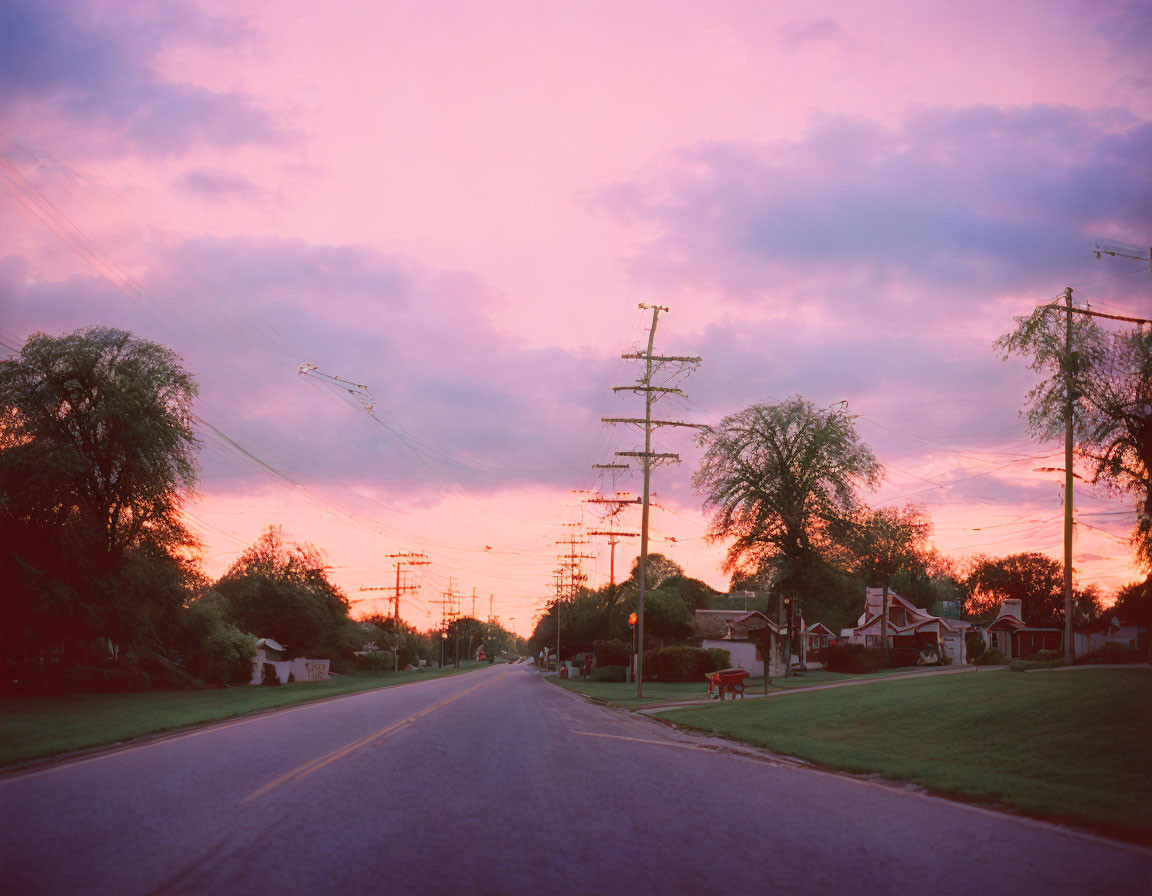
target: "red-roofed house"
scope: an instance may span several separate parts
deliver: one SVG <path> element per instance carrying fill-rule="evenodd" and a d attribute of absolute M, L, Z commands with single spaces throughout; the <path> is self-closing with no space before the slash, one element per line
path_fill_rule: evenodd
<path fill-rule="evenodd" d="M 835 638 L 835 634 L 826 626 L 822 623 L 818 622 L 806 628 L 805 635 L 807 643 L 807 650 L 812 651 L 820 649 L 828 645 L 831 640 Z"/>
<path fill-rule="evenodd" d="M 1046 628 L 1027 626 L 1022 619 L 1022 601 L 1017 598 L 1004 601 L 995 620 L 986 627 L 989 647 L 999 649 L 1008 659 L 1031 656 L 1041 650 L 1060 650 L 1062 645 L 1062 631 L 1058 628 Z"/>

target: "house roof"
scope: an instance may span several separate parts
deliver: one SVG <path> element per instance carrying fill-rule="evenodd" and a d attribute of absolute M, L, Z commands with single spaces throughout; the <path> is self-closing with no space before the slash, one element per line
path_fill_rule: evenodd
<path fill-rule="evenodd" d="M 779 632 L 779 626 L 759 611 L 710 610 L 696 610 L 694 616 L 693 623 L 695 637 L 712 640 L 750 640 L 752 633 L 768 628 L 775 633 Z"/>
<path fill-rule="evenodd" d="M 271 638 L 262 638 L 257 641 L 256 645 L 257 649 L 264 647 L 272 651 L 283 652 L 286 648 Z"/>
<path fill-rule="evenodd" d="M 957 631 L 967 627 L 967 623 L 933 615 L 924 609 L 917 607 L 890 589 L 888 593 L 889 634 L 902 634 L 937 624 L 942 630 Z M 870 627 L 880 621 L 883 610 L 883 588 L 866 588 L 865 613 L 859 618 L 857 626 L 851 631 L 858 632 Z M 898 607 L 904 610 L 906 622 L 900 626 L 891 621 L 892 610 Z"/>
<path fill-rule="evenodd" d="M 835 635 L 827 626 L 820 622 L 817 622 L 807 628 L 808 634 L 827 635 Z"/>

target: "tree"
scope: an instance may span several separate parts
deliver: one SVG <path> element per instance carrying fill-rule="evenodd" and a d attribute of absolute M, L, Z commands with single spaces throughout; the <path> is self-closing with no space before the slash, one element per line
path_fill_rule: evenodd
<path fill-rule="evenodd" d="M 805 594 L 817 577 L 830 546 L 829 529 L 836 521 L 852 516 L 859 508 L 857 490 L 877 485 L 883 472 L 870 449 L 858 438 L 852 419 L 843 403 L 824 409 L 797 395 L 776 405 L 758 404 L 723 419 L 720 424 L 699 437 L 707 451 L 692 481 L 711 517 L 708 537 L 713 541 L 731 539 L 725 563 L 726 571 L 747 572 L 769 565 L 778 569 L 777 585 L 786 589 Z"/>
<path fill-rule="evenodd" d="M 270 526 L 213 587 L 228 601 L 230 618 L 240 630 L 281 641 L 291 656 L 318 655 L 333 659 L 346 658 L 355 647 L 356 633 L 350 624 L 348 599 L 326 578 L 324 557 L 314 546 L 286 542 L 281 527 Z"/>
<path fill-rule="evenodd" d="M 931 530 L 931 522 L 922 508 L 910 504 L 902 509 L 886 508 L 862 512 L 853 519 L 838 524 L 836 528 L 848 553 L 851 563 L 869 583 L 882 588 L 881 646 L 886 659 L 888 652 L 888 600 L 891 583 L 896 574 L 924 562 L 925 542 Z"/>
<path fill-rule="evenodd" d="M 1104 482 L 1120 493 L 1134 494 L 1137 499 L 1137 519 L 1132 538 L 1138 559 L 1144 569 L 1152 571 L 1152 331 L 1133 330 L 1114 334 L 1107 346 L 1108 350 L 1085 384 L 1084 397 L 1090 423 L 1083 452 L 1094 464 L 1094 482 Z"/>
<path fill-rule="evenodd" d="M 652 589 L 659 588 L 668 580 L 674 577 L 683 577 L 684 571 L 681 566 L 674 561 L 659 553 L 648 554 L 645 573 L 646 588 Z M 637 582 L 640 561 L 637 557 L 632 566 L 629 581 Z"/>
<path fill-rule="evenodd" d="M 1063 564 L 1041 553 L 1027 552 L 999 558 L 977 557 L 965 582 L 972 595 L 970 607 L 974 613 L 992 615 L 1006 599 L 1021 600 L 1023 620 L 1027 625 L 1039 627 L 1057 627 L 1062 623 L 1064 615 L 1063 584 Z M 1090 586 L 1083 589 L 1075 589 L 1073 595 L 1073 622 L 1079 626 L 1089 622 L 1099 615 L 1100 609 L 1095 587 Z"/>
<path fill-rule="evenodd" d="M 1030 316 L 1016 318 L 1017 328 L 998 339 L 994 345 L 1003 352 L 1003 361 L 1013 354 L 1028 358 L 1028 367 L 1044 377 L 1028 394 L 1024 411 L 1031 434 L 1042 442 L 1063 438 L 1067 403 L 1067 386 L 1071 382 L 1073 403 L 1073 427 L 1077 441 L 1084 441 L 1093 427 L 1092 420 L 1081 398 L 1096 375 L 1106 354 L 1107 342 L 1103 330 L 1088 316 L 1072 315 L 1070 346 L 1066 314 L 1058 304 L 1038 307 Z"/>
<path fill-rule="evenodd" d="M 85 659 L 98 637 L 116 649 L 146 645 L 180 610 L 192 565 L 187 552 L 195 542 L 180 522 L 179 509 L 196 482 L 195 439 L 191 427 L 195 383 L 173 351 L 120 330 L 92 327 L 58 338 L 34 333 L 17 356 L 0 364 L 0 576 L 5 584 L 0 601 L 0 649 L 11 662 L 32 662 L 51 654 L 68 659 Z"/>
<path fill-rule="evenodd" d="M 1149 651 L 1149 662 L 1152 663 L 1152 575 L 1144 580 L 1127 584 L 1118 591 L 1114 602 L 1107 612 L 1107 621 L 1110 626 L 1114 620 L 1117 624 L 1124 623 L 1139 626 L 1145 628 L 1145 645 Z"/>

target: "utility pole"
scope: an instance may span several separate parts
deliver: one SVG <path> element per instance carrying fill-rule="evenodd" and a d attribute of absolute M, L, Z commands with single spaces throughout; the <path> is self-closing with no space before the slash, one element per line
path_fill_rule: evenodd
<path fill-rule="evenodd" d="M 450 576 L 447 590 L 442 593 L 440 600 L 430 602 L 441 605 L 441 623 L 440 627 L 441 637 L 441 669 L 444 664 L 444 643 L 447 638 L 449 629 L 459 616 L 458 607 L 458 596 L 455 589 L 455 580 Z M 458 652 L 458 639 L 457 641 L 457 654 Z"/>
<path fill-rule="evenodd" d="M 1072 565 L 1073 553 L 1074 480 L 1073 457 L 1073 426 L 1075 401 L 1079 397 L 1075 389 L 1075 367 L 1073 351 L 1072 324 L 1073 314 L 1102 318 L 1140 324 L 1150 324 L 1152 320 L 1104 313 L 1074 306 L 1072 301 L 1073 289 L 1067 286 L 1063 293 L 1064 305 L 1050 304 L 1044 307 L 1063 311 L 1066 315 L 1065 328 L 1065 356 L 1062 363 L 1065 382 L 1065 399 L 1064 416 L 1065 430 L 1064 541 L 1064 659 L 1067 664 L 1074 662 Z M 1096 256 L 1100 257 L 1101 253 L 1141 259 L 1139 255 L 1125 255 L 1121 252 L 1102 248 L 1097 244 Z"/>
<path fill-rule="evenodd" d="M 1072 624 L 1073 608 L 1072 579 L 1074 479 L 1073 474 L 1073 412 L 1074 392 L 1072 352 L 1072 288 L 1067 286 L 1063 292 L 1066 306 L 1065 357 L 1065 490 L 1064 513 L 1064 597 L 1065 618 L 1064 633 L 1064 660 L 1070 666 L 1074 660 L 1073 628 Z"/>
<path fill-rule="evenodd" d="M 388 559 L 393 559 L 396 570 L 396 581 L 394 593 L 393 617 L 399 621 L 400 597 L 402 593 L 413 593 L 419 590 L 419 585 L 401 585 L 401 569 L 406 566 L 423 566 L 431 564 L 428 558 L 424 553 L 412 552 L 401 552 L 393 554 L 386 555 Z"/>
<path fill-rule="evenodd" d="M 618 526 L 618 519 L 625 506 L 642 503 L 640 499 L 631 497 L 627 492 L 616 491 L 614 498 L 597 497 L 585 499 L 585 503 L 603 506 L 605 510 L 604 518 L 608 524 L 608 529 L 590 530 L 588 535 L 598 537 L 607 537 L 610 550 L 610 592 L 613 602 L 615 601 L 615 587 L 614 566 L 615 548 L 621 538 L 639 537 L 640 533 L 620 530 Z M 613 469 L 613 485 L 615 485 L 615 470 L 629 469 L 629 464 L 593 464 L 594 469 Z"/>
<path fill-rule="evenodd" d="M 560 605 L 563 600 L 573 601 L 579 590 L 587 581 L 587 575 L 582 572 L 582 560 L 587 559 L 594 559 L 594 555 L 580 552 L 578 549 L 590 543 L 583 536 L 581 523 L 565 523 L 571 532 L 555 544 L 567 547 L 567 552 L 562 552 L 558 557 L 559 564 L 555 574 L 556 595 L 555 599 L 557 634 L 557 676 L 560 670 Z"/>
<path fill-rule="evenodd" d="M 650 478 L 652 464 L 664 461 L 679 462 L 679 455 L 672 453 L 652 452 L 652 430 L 657 426 L 708 428 L 702 425 L 670 420 L 652 420 L 652 406 L 656 397 L 671 394 L 683 394 L 681 389 L 653 384 L 654 374 L 666 364 L 695 366 L 700 363 L 700 357 L 656 356 L 653 352 L 659 313 L 670 309 L 663 306 L 640 303 L 639 309 L 652 311 L 652 320 L 649 332 L 646 353 L 622 353 L 622 359 L 644 361 L 644 371 L 635 385 L 613 387 L 614 392 L 629 391 L 643 394 L 645 398 L 645 418 L 602 418 L 603 422 L 631 424 L 644 427 L 644 451 L 616 451 L 617 456 L 642 458 L 643 480 L 640 554 L 638 570 L 637 651 L 636 678 L 638 699 L 643 697 L 644 604 L 645 600 L 650 508 Z"/>

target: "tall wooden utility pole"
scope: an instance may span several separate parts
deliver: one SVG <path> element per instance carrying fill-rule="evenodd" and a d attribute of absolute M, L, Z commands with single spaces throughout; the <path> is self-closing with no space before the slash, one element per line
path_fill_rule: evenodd
<path fill-rule="evenodd" d="M 1064 659 L 1066 664 L 1071 665 L 1074 659 L 1072 572 L 1074 480 L 1073 469 L 1073 404 L 1075 400 L 1072 345 L 1072 287 L 1065 287 L 1064 294 L 1066 309 L 1065 353 L 1065 486 L 1064 519 L 1064 603 L 1065 614 L 1064 635 Z"/>
<path fill-rule="evenodd" d="M 1073 314 L 1140 324 L 1152 323 L 1147 319 L 1094 311 L 1088 308 L 1076 308 L 1072 301 L 1073 289 L 1067 286 L 1063 293 L 1064 305 L 1051 304 L 1044 307 L 1063 311 L 1066 317 L 1065 336 L 1065 356 L 1063 362 L 1065 385 L 1064 421 L 1065 425 L 1065 456 L 1064 545 L 1064 659 L 1067 664 L 1074 662 L 1072 570 L 1074 511 L 1073 426 L 1075 401 L 1079 397 L 1076 392 L 1072 324 Z M 1097 257 L 1102 253 L 1116 255 L 1121 253 L 1102 248 L 1097 245 Z"/>
<path fill-rule="evenodd" d="M 652 452 L 652 430 L 658 426 L 709 428 L 702 425 L 669 420 L 652 420 L 652 406 L 656 397 L 668 394 L 683 394 L 678 388 L 653 385 L 653 375 L 666 364 L 695 365 L 700 363 L 700 357 L 657 356 L 652 353 L 659 312 L 670 310 L 666 307 L 640 303 L 641 310 L 652 309 L 652 321 L 648 336 L 647 350 L 643 353 L 624 353 L 621 357 L 628 360 L 641 360 L 645 362 L 644 372 L 635 385 L 612 387 L 614 392 L 627 391 L 643 393 L 645 397 L 645 418 L 602 418 L 603 422 L 633 424 L 644 428 L 645 443 L 643 452 L 616 451 L 616 456 L 641 458 L 643 466 L 643 482 L 640 556 L 638 569 L 637 650 L 636 678 L 638 699 L 643 697 L 643 676 L 644 612 L 650 507 L 650 478 L 652 463 L 664 461 L 679 462 L 679 456 L 674 453 Z"/>
<path fill-rule="evenodd" d="M 396 570 L 396 581 L 394 591 L 393 617 L 398 621 L 400 617 L 400 597 L 402 593 L 413 593 L 419 590 L 419 585 L 401 585 L 401 578 L 402 566 L 422 566 L 429 565 L 430 561 L 425 554 L 414 552 L 403 552 L 386 555 L 388 559 L 393 559 Z"/>

